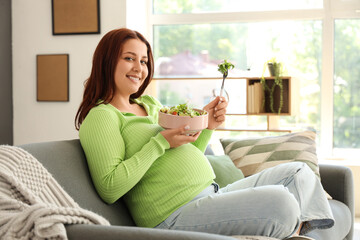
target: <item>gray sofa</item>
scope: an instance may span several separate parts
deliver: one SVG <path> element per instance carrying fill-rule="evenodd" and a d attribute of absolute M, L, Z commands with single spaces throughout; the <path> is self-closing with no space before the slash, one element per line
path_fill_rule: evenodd
<path fill-rule="evenodd" d="M 170 230 L 162 230 L 136 227 L 124 203 L 121 199 L 114 204 L 110 205 L 103 202 L 98 196 L 92 183 L 88 170 L 85 156 L 78 139 L 60 141 L 28 144 L 19 146 L 29 152 L 43 164 L 59 183 L 73 198 L 80 206 L 104 216 L 111 224 L 111 226 L 87 225 L 68 225 L 66 228 L 69 239 L 86 239 L 90 240 L 94 239 L 124 239 L 128 240 L 137 239 L 195 239 L 199 240 L 204 239 L 235 239 L 232 237 L 223 236 L 212 234 Z M 323 185 L 325 189 L 333 198 L 330 202 L 336 222 L 334 227 L 330 229 L 313 231 L 308 235 L 318 240 L 340 240 L 344 239 L 353 240 L 354 208 L 353 179 L 351 170 L 346 167 L 329 165 L 320 165 L 320 171 Z"/>

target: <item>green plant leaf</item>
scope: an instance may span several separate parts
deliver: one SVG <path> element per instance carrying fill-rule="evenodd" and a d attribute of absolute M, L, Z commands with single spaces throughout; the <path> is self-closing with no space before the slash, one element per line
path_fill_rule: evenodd
<path fill-rule="evenodd" d="M 225 77 L 228 75 L 228 71 L 234 68 L 235 67 L 232 63 L 227 61 L 228 60 L 224 60 L 223 62 L 218 65 L 218 71 L 223 74 L 224 78 Z"/>

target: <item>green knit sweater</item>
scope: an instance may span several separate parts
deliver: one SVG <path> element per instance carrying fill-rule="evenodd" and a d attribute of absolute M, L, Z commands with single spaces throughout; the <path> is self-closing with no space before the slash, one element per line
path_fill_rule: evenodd
<path fill-rule="evenodd" d="M 110 104 L 102 104 L 90 110 L 79 130 L 80 141 L 85 153 L 93 182 L 100 197 L 107 203 L 113 203 L 123 196 L 126 204 L 136 224 L 145 227 L 154 227 L 164 220 L 174 211 L 188 202 L 213 182 L 215 176 L 211 167 L 203 153 L 211 137 L 213 131 L 205 129 L 194 143 L 185 144 L 179 147 L 170 149 L 169 144 L 159 132 L 164 129 L 158 125 L 158 111 L 162 106 L 155 98 L 148 96 L 143 96 L 133 101 L 144 107 L 148 114 L 146 117 L 133 115 L 135 114 L 121 112 Z"/>

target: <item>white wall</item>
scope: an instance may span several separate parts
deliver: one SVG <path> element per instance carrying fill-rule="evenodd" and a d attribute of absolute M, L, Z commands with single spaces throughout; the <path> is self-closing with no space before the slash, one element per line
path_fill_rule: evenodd
<path fill-rule="evenodd" d="M 100 14 L 101 34 L 77 35 L 72 35 L 56 36 L 52 35 L 52 12 L 50 0 L 13 0 L 12 5 L 13 68 L 14 145 L 24 144 L 28 143 L 77 138 L 78 134 L 74 126 L 74 118 L 82 97 L 83 89 L 83 83 L 90 73 L 92 57 L 94 51 L 99 41 L 104 34 L 113 29 L 126 26 L 126 0 L 104 0 L 100 1 Z M 36 54 L 57 54 L 62 53 L 69 54 L 69 102 L 36 102 Z"/>

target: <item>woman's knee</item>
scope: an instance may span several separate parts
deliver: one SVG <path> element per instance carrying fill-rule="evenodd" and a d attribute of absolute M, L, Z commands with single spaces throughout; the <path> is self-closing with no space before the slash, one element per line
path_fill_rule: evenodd
<path fill-rule="evenodd" d="M 304 179 L 304 181 L 308 181 L 312 179 L 314 177 L 316 177 L 313 171 L 306 163 L 302 162 L 289 162 L 291 163 L 286 163 L 279 165 L 278 164 L 279 168 L 272 174 L 278 174 L 280 178 L 282 177 L 283 179 L 288 181 L 296 177 L 297 178 Z"/>
<path fill-rule="evenodd" d="M 292 162 L 290 168 L 292 169 L 290 175 L 289 174 L 290 178 L 286 181 L 288 182 L 292 179 L 298 179 L 296 180 L 298 184 L 302 184 L 299 186 L 309 185 L 307 184 L 314 185 L 314 181 L 317 181 L 318 179 L 313 171 L 306 163 L 300 162 Z"/>
<path fill-rule="evenodd" d="M 277 233 L 272 237 L 283 238 L 287 237 L 294 232 L 298 225 L 300 220 L 300 210 L 299 205 L 297 201 L 293 195 L 285 187 L 281 186 L 276 186 L 278 187 L 273 188 L 272 192 L 268 199 L 267 206 L 269 208 L 271 208 L 272 215 L 271 217 L 274 224 L 274 233 Z"/>
<path fill-rule="evenodd" d="M 281 166 L 281 165 L 285 168 L 288 168 L 288 170 L 293 172 L 296 173 L 304 169 L 310 169 L 306 163 L 302 162 L 287 162 L 289 163 L 284 163 L 282 164 L 277 166 Z"/>

